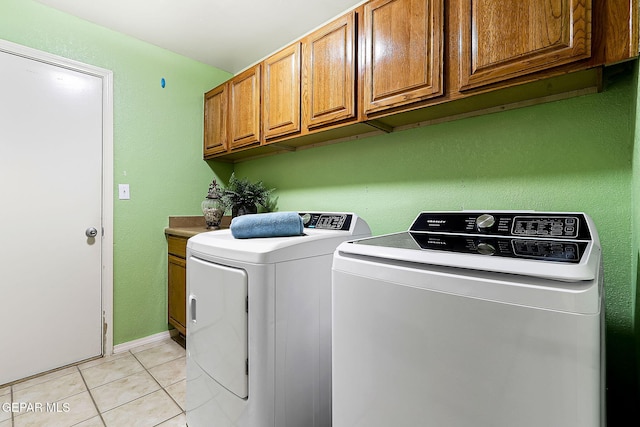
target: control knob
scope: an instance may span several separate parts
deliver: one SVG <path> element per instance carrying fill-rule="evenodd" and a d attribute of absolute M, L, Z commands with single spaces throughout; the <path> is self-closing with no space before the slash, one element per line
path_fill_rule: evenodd
<path fill-rule="evenodd" d="M 476 218 L 475 224 L 476 223 L 477 230 L 485 230 L 491 228 L 495 223 L 495 218 L 493 215 L 489 214 L 483 214 Z"/>
<path fill-rule="evenodd" d="M 477 248 L 477 252 L 482 255 L 491 255 L 495 254 L 496 250 L 494 246 L 488 243 L 479 243 L 476 248 Z"/>
<path fill-rule="evenodd" d="M 304 226 L 308 226 L 311 221 L 312 217 L 312 215 L 308 213 L 306 213 L 302 215 L 301 216 L 303 223 Z"/>

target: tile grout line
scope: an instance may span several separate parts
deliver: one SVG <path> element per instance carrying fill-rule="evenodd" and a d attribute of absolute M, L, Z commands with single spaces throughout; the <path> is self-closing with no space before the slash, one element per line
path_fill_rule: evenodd
<path fill-rule="evenodd" d="M 99 408 L 96 403 L 93 395 L 85 379 L 81 369 L 78 366 L 77 368 L 81 376 L 83 383 L 84 383 L 88 393 L 101 420 L 104 426 L 106 426 L 106 423 Z M 87 420 L 82 421 L 83 422 Z"/>
<path fill-rule="evenodd" d="M 181 406 L 166 389 L 155 377 L 144 364 L 132 353 L 133 357 L 142 365 L 144 369 L 165 393 L 177 406 L 180 409 L 181 413 L 186 413 Z M 162 421 L 155 426 L 157 426 L 175 417 L 175 416 Z M 181 357 L 179 357 L 166 362 L 166 364 Z M 185 363 L 186 361 L 186 354 L 185 356 Z M 161 364 L 156 366 L 163 365 Z M 178 383 L 173 383 L 176 384 Z"/>
<path fill-rule="evenodd" d="M 18 391 L 29 390 L 29 389 L 43 386 L 49 382 L 57 380 L 63 378 L 67 376 L 73 375 L 73 372 L 57 377 L 55 377 L 42 382 L 31 385 Z M 72 365 L 63 369 L 72 368 L 76 368 L 84 384 L 85 384 L 86 390 L 89 394 L 91 396 L 89 389 L 80 370 L 78 365 Z M 22 412 L 16 412 L 12 411 L 12 426 L 14 426 L 18 416 L 23 416 L 30 411 Z M 61 402 L 65 400 L 83 393 L 85 391 L 77 391 L 79 392 L 62 397 L 54 402 Z M 14 389 L 15 384 L 11 386 L 10 385 L 11 399 L 12 404 L 15 400 Z M 84 420 L 80 422 L 87 421 Z"/>
<path fill-rule="evenodd" d="M 113 379 L 107 382 L 98 385 L 93 387 L 95 389 L 112 383 L 118 381 L 131 375 L 133 375 L 138 372 L 142 372 L 142 370 L 140 371 L 136 371 L 127 375 L 124 377 Z M 83 369 L 86 371 L 90 370 L 94 368 L 98 368 L 106 364 L 117 360 L 118 359 L 114 359 L 112 360 L 106 361 L 100 364 Z M 119 357 L 117 358 L 124 358 L 126 357 L 125 353 L 130 353 L 131 357 L 132 355 L 136 361 L 138 361 L 128 349 L 127 351 L 119 353 Z M 81 373 L 84 370 L 80 369 Z M 141 367 L 144 369 L 144 366 Z"/>
<path fill-rule="evenodd" d="M 146 372 L 166 395 L 172 400 L 179 410 L 179 413 L 167 419 L 162 421 L 158 424 L 156 426 L 161 424 L 181 415 L 186 415 L 186 411 L 171 394 L 167 391 L 167 387 L 169 387 L 179 383 L 181 380 L 175 382 L 170 384 L 166 387 L 163 386 L 149 370 L 152 369 L 163 364 L 172 362 L 184 357 L 186 362 L 186 354 L 153 366 L 147 368 L 137 356 L 130 350 L 121 353 L 123 354 L 127 353 L 135 359 L 142 368 L 141 372 Z M 99 408 L 92 392 L 88 385 L 82 370 L 80 368 L 81 362 L 76 364 L 72 365 L 80 375 L 81 379 L 98 414 L 104 426 L 107 425 L 102 413 Z M 157 390 L 138 397 L 130 402 L 124 403 L 113 408 L 109 409 L 109 411 L 115 409 L 156 392 Z M 12 403 L 14 401 L 15 395 L 14 384 L 9 386 L 9 395 Z M 11 422 L 11 426 L 15 426 L 16 414 L 12 412 L 10 420 Z M 77 425 L 87 421 L 93 417 L 80 421 L 73 425 Z M 29 387 L 37 387 L 43 384 L 35 384 Z M 118 380 L 114 380 L 101 385 L 105 385 Z M 82 393 L 82 391 L 72 395 L 73 396 Z M 157 346 L 153 346 L 145 350 L 148 350 Z M 67 375 L 72 375 L 72 373 L 68 373 Z M 53 378 L 50 381 L 58 378 Z M 135 373 L 129 375 L 134 375 Z"/>
<path fill-rule="evenodd" d="M 161 390 L 174 402 L 180 411 L 180 413 L 172 417 L 160 422 L 160 424 L 169 420 L 181 414 L 187 414 L 180 405 L 166 389 L 153 375 L 153 374 L 148 370 L 163 364 L 156 365 L 148 369 L 137 356 L 130 349 L 123 353 L 129 353 L 143 369 L 129 375 L 134 375 L 140 372 L 146 372 L 159 387 L 159 390 L 155 390 L 140 396 L 133 400 L 119 405 L 106 411 L 104 413 L 111 411 L 142 398 Z M 87 385 L 87 388 L 92 399 L 105 426 L 106 426 L 102 413 L 93 399 L 93 395 Z M 123 379 L 127 377 L 123 377 L 101 385 L 95 388 Z M 176 358 L 163 363 L 169 363 L 182 357 L 182 356 Z M 178 382 L 171 384 L 172 385 Z"/>
<path fill-rule="evenodd" d="M 102 420 L 104 425 L 106 426 L 106 422 L 102 414 L 116 409 L 133 402 L 139 399 L 147 396 L 159 390 L 152 391 L 142 395 L 130 401 L 122 403 L 118 405 L 103 412 L 101 412 L 96 403 L 90 390 L 87 385 L 90 395 Z M 147 372 L 155 382 L 155 378 L 147 371 L 145 367 L 135 356 L 129 349 L 124 352 L 120 353 L 121 354 L 130 353 L 139 364 L 142 368 L 142 370 L 131 373 L 125 376 L 94 387 L 96 389 L 101 387 L 129 377 L 137 374 L 143 372 Z M 163 387 L 158 384 L 161 388 Z"/>

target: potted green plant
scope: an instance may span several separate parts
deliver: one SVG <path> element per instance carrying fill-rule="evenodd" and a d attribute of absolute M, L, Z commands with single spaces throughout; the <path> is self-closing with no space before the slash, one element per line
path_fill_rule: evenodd
<path fill-rule="evenodd" d="M 271 192 L 275 189 L 266 189 L 262 181 L 252 182 L 245 177 L 241 179 L 236 178 L 234 173 L 232 173 L 227 187 L 223 192 L 222 199 L 227 205 L 231 207 L 232 213 L 232 217 L 248 214 L 253 214 L 257 213 L 258 205 L 268 209 L 269 205 L 269 199 Z"/>

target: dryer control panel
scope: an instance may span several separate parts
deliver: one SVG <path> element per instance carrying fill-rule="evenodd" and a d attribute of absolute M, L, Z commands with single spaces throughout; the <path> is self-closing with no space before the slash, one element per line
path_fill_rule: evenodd
<path fill-rule="evenodd" d="M 345 213 L 298 213 L 302 218 L 304 227 L 307 228 L 348 231 L 350 228 L 353 215 Z"/>
<path fill-rule="evenodd" d="M 498 212 L 422 212 L 413 223 L 408 233 L 420 249 L 434 250 L 515 258 L 525 258 L 547 261 L 579 263 L 591 239 L 588 224 L 584 215 L 580 213 Z"/>

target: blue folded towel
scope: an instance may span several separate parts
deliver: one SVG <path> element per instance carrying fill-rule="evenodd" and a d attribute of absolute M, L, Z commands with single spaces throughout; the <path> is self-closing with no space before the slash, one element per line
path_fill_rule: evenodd
<path fill-rule="evenodd" d="M 244 215 L 233 218 L 231 222 L 230 228 L 232 236 L 238 239 L 270 237 L 293 236 L 303 234 L 304 229 L 302 219 L 297 212 L 272 212 L 274 213 L 251 214 Z"/>

